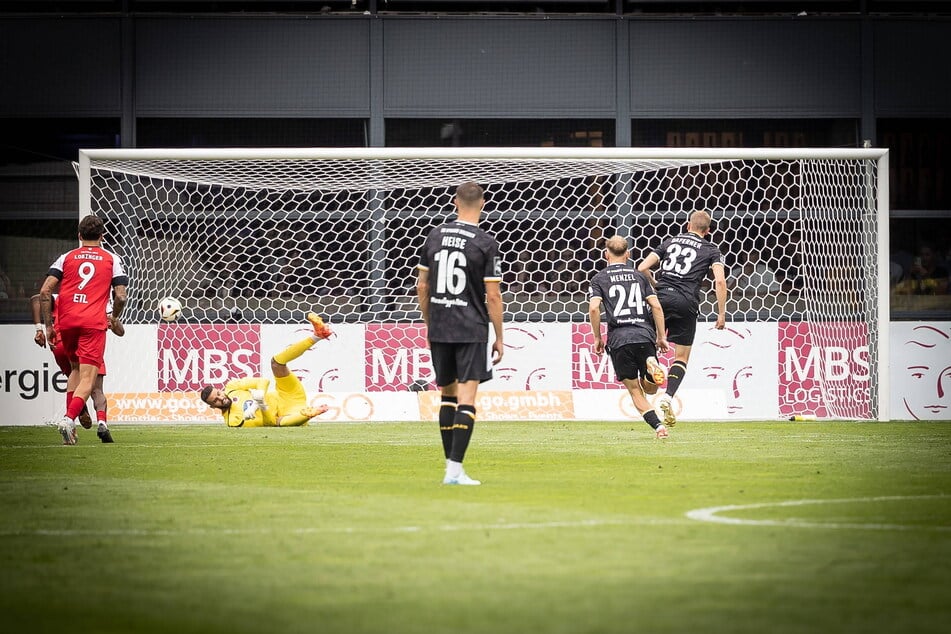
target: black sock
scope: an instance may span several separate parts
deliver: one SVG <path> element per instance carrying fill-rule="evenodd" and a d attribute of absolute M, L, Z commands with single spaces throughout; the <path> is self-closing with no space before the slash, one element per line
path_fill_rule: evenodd
<path fill-rule="evenodd" d="M 668 396 L 673 397 L 683 380 L 686 373 L 686 363 L 679 361 L 675 361 L 670 367 L 668 371 L 666 393 Z"/>
<path fill-rule="evenodd" d="M 651 428 L 656 430 L 661 423 L 657 414 L 655 410 L 652 409 L 647 411 L 644 415 L 644 419 Z"/>
<path fill-rule="evenodd" d="M 474 427 L 476 410 L 473 405 L 458 405 L 454 421 L 452 433 L 452 449 L 448 458 L 452 461 L 462 463 L 464 459 L 472 434 Z"/>
<path fill-rule="evenodd" d="M 449 458 L 451 452 L 453 441 L 453 426 L 456 413 L 457 398 L 449 396 L 442 396 L 439 411 L 439 426 L 445 458 Z"/>

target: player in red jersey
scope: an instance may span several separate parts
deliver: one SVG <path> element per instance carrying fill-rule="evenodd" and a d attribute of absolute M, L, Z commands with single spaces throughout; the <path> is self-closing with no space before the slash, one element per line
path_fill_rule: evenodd
<path fill-rule="evenodd" d="M 75 420 L 92 391 L 104 360 L 106 333 L 110 323 L 106 313 L 109 300 L 113 300 L 113 319 L 119 319 L 126 303 L 128 280 L 119 257 L 100 246 L 106 229 L 101 218 L 89 215 L 79 222 L 79 237 L 81 246 L 62 255 L 52 263 L 40 292 L 40 303 L 42 318 L 48 340 L 54 336 L 52 317 L 52 293 L 59 286 L 56 327 L 64 350 L 71 364 L 71 371 L 66 390 L 73 392 L 73 397 L 58 428 L 66 445 L 76 444 Z"/>
<path fill-rule="evenodd" d="M 36 330 L 34 341 L 41 347 L 49 347 L 61 372 L 69 378 L 72 366 L 59 338 L 56 326 L 57 295 L 53 294 L 51 313 L 53 324 L 53 338 L 47 340 L 45 327 L 41 322 L 40 295 L 36 294 L 31 299 L 31 308 Z M 98 421 L 97 435 L 103 443 L 110 443 L 114 442 L 107 424 L 107 399 L 103 387 L 103 379 L 106 373 L 105 363 L 99 367 L 97 379 L 91 394 Z M 107 314 L 109 321 L 109 329 L 118 336 L 124 336 L 125 330 L 121 321 L 113 318 L 111 313 L 112 309 L 110 302 Z M 78 418 L 83 428 L 90 429 L 92 425 L 92 420 L 85 402 Z M 67 390 L 66 395 L 67 408 L 72 399 L 73 392 Z"/>

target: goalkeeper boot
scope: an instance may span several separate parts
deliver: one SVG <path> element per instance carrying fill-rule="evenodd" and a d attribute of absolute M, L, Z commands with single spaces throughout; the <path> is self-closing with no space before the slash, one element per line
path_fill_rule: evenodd
<path fill-rule="evenodd" d="M 300 414 L 307 417 L 309 419 L 313 418 L 328 411 L 329 407 L 327 404 L 322 404 L 318 406 L 309 407 L 301 408 Z"/>
<path fill-rule="evenodd" d="M 114 443 L 114 440 L 109 429 L 105 425 L 99 424 L 97 431 L 97 435 L 102 443 Z"/>
<path fill-rule="evenodd" d="M 74 421 L 66 416 L 64 416 L 61 421 L 57 424 L 57 428 L 63 439 L 63 445 L 75 445 L 77 442 L 76 430 Z"/>
<path fill-rule="evenodd" d="M 313 325 L 315 336 L 321 339 L 329 338 L 333 333 L 329 326 L 325 324 L 322 318 L 315 313 L 311 312 L 307 314 L 306 319 Z"/>
<path fill-rule="evenodd" d="M 663 367 L 659 363 L 655 357 L 651 355 L 646 361 L 647 370 L 650 374 L 655 385 L 660 385 L 666 381 L 666 373 Z"/>
<path fill-rule="evenodd" d="M 80 413 L 78 419 L 80 423 L 84 429 L 91 429 L 92 425 L 92 420 L 87 406 L 84 405 L 83 409 Z"/>
<path fill-rule="evenodd" d="M 655 431 L 655 435 L 657 439 L 665 439 L 669 437 L 668 429 L 662 424 L 657 427 Z"/>

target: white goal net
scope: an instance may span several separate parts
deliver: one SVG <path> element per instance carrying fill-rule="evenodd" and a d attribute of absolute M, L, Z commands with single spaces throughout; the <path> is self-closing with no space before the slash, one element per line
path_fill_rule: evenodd
<path fill-rule="evenodd" d="M 80 153 L 81 214 L 93 213 L 107 220 L 107 246 L 123 257 L 132 282 L 125 323 L 157 325 L 159 299 L 174 295 L 185 307 L 183 318 L 172 326 L 161 324 L 159 348 L 178 345 L 200 350 L 207 340 L 231 339 L 240 348 L 243 338 L 260 324 L 298 324 L 313 309 L 334 325 L 359 327 L 362 338 L 352 338 L 365 362 L 363 392 L 432 389 L 426 372 L 398 373 L 392 368 L 414 361 L 424 346 L 414 292 L 418 251 L 429 229 L 453 216 L 452 197 L 456 185 L 472 179 L 486 188 L 484 227 L 498 239 L 503 260 L 506 338 L 517 361 L 521 344 L 547 338 L 529 375 L 490 389 L 532 390 L 540 386 L 576 390 L 617 389 L 612 372 L 591 355 L 587 325 L 587 281 L 603 264 L 603 239 L 617 233 L 629 237 L 636 261 L 667 236 L 684 231 L 689 211 L 707 209 L 715 223 L 711 239 L 721 247 L 728 269 L 727 333 L 755 342 L 755 352 L 733 347 L 730 356 L 750 354 L 747 375 L 757 362 L 775 396 L 775 417 L 806 413 L 832 418 L 886 418 L 887 290 L 885 259 L 887 240 L 887 156 L 882 150 L 710 150 L 575 148 L 163 150 L 91 150 Z M 711 329 L 717 313 L 710 285 L 703 287 L 698 338 L 687 381 L 711 378 L 699 342 L 721 349 L 731 346 Z M 727 399 L 745 378 L 742 362 L 735 370 L 721 368 Z M 776 340 L 764 358 L 764 327 Z M 170 387 L 160 377 L 157 392 Z"/>

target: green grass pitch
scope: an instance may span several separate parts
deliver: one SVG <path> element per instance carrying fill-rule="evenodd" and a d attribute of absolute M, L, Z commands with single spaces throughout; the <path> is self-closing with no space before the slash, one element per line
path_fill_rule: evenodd
<path fill-rule="evenodd" d="M 951 617 L 951 423 L 679 423 L 667 441 L 657 441 L 644 423 L 562 422 L 478 423 L 465 466 L 482 487 L 442 486 L 443 458 L 435 423 L 321 424 L 303 428 L 233 430 L 218 426 L 114 426 L 115 445 L 101 445 L 92 432 L 80 430 L 80 445 L 64 448 L 55 429 L 0 427 L 0 632 L 224 632 L 421 633 L 804 632 L 947 632 Z"/>

